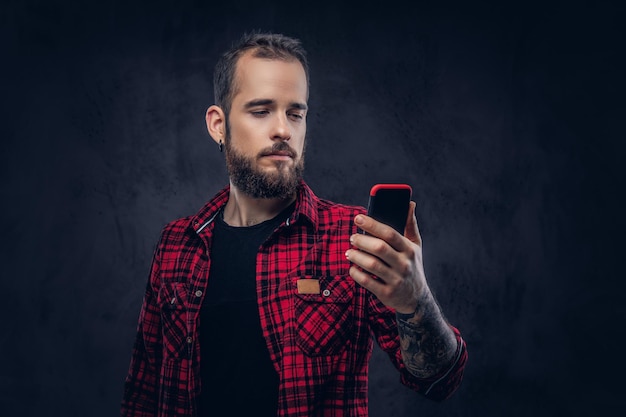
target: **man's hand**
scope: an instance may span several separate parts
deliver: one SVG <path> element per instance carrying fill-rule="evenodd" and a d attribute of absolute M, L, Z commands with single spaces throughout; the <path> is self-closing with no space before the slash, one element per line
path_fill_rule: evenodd
<path fill-rule="evenodd" d="M 414 312 L 420 299 L 429 292 L 423 268 L 421 240 L 415 215 L 415 202 L 411 202 L 408 213 L 404 237 L 392 228 L 365 215 L 356 215 L 355 224 L 370 235 L 356 234 L 351 236 L 350 242 L 357 250 L 351 249 L 346 252 L 346 257 L 354 264 L 350 269 L 350 275 L 356 282 L 376 295 L 383 304 L 394 309 L 399 313 L 410 314 Z"/>
<path fill-rule="evenodd" d="M 350 275 L 359 284 L 371 292 L 385 305 L 396 310 L 396 316 L 400 341 L 400 348 L 405 366 L 415 377 L 426 378 L 441 374 L 456 363 L 455 356 L 457 349 L 456 337 L 444 318 L 427 284 L 423 268 L 421 240 L 415 215 L 415 203 L 411 202 L 403 237 L 392 228 L 364 215 L 356 215 L 355 224 L 371 235 L 356 234 L 351 236 L 350 240 L 355 249 L 351 249 L 346 252 L 346 258 L 355 264 L 350 267 Z"/>

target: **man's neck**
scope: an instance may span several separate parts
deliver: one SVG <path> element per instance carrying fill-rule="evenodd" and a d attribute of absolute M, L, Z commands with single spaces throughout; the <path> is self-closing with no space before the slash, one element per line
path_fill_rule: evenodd
<path fill-rule="evenodd" d="M 239 190 L 231 183 L 229 199 L 224 208 L 224 220 L 229 226 L 239 227 L 252 226 L 273 218 L 295 201 L 296 195 L 294 194 L 291 198 L 285 199 L 262 199 L 250 197 Z"/>

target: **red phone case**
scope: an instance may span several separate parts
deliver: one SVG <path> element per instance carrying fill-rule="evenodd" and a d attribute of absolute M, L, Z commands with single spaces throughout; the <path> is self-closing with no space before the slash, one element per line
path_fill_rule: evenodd
<path fill-rule="evenodd" d="M 376 184 L 371 188 L 370 192 L 370 196 L 374 196 L 379 190 L 384 189 L 402 189 L 400 190 L 408 189 L 411 196 L 412 190 L 411 186 L 407 184 L 395 183 L 384 184 L 380 183 L 382 184 Z"/>

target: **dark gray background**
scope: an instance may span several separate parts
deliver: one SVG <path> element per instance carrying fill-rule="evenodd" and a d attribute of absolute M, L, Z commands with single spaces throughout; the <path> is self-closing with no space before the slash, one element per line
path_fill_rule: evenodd
<path fill-rule="evenodd" d="M 624 407 L 623 303 L 621 294 L 624 217 L 617 202 L 624 189 L 624 16 L 616 4 L 596 2 L 433 2 L 332 5 L 313 1 L 263 4 L 232 2 L 221 4 L 198 1 L 74 2 L 13 0 L 0 4 L 2 246 L 1 251 L 0 416 L 116 416 L 152 252 L 161 227 L 169 220 L 193 213 L 227 181 L 221 155 L 206 133 L 203 114 L 212 101 L 211 71 L 218 54 L 246 29 L 274 30 L 303 39 L 311 60 L 311 89 L 306 179 L 321 197 L 364 206 L 373 182 L 404 181 L 413 185 L 423 239 L 426 274 L 449 320 L 463 331 L 470 355 L 463 384 L 452 399 L 437 405 L 402 387 L 387 358 L 376 352 L 371 365 L 370 416 L 513 416 L 600 415 Z"/>

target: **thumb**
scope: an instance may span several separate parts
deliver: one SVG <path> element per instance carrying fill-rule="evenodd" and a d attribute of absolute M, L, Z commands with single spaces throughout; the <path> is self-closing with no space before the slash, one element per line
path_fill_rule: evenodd
<path fill-rule="evenodd" d="M 414 201 L 411 201 L 409 207 L 407 215 L 407 219 L 404 232 L 404 236 L 408 239 L 414 243 L 421 246 L 421 238 L 418 227 L 416 216 L 415 214 L 416 204 Z"/>

